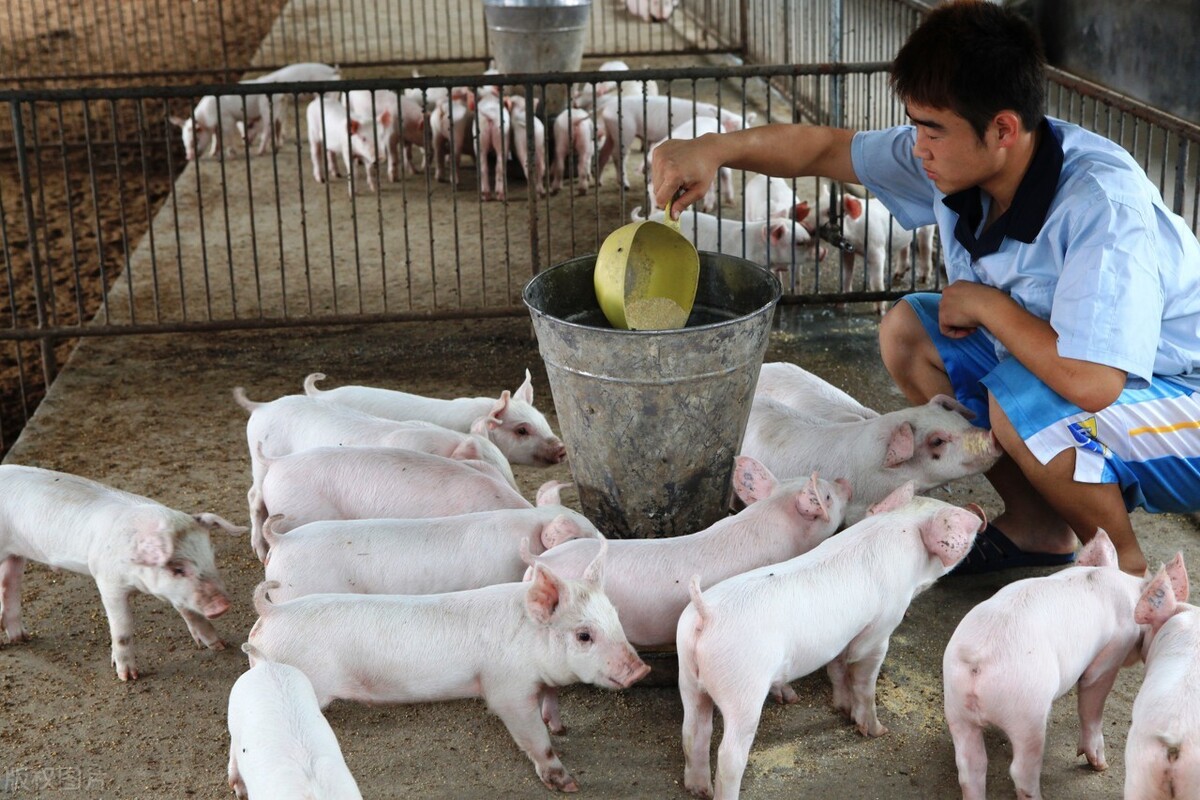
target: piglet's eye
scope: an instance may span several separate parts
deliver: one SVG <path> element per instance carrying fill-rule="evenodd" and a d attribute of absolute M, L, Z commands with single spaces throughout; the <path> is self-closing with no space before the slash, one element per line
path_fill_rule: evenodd
<path fill-rule="evenodd" d="M 522 425 L 517 427 L 515 431 L 516 435 L 521 436 L 529 436 L 530 432 L 528 426 Z"/>
<path fill-rule="evenodd" d="M 182 577 L 186 575 L 186 568 L 180 564 L 168 564 L 168 568 L 174 577 Z"/>
<path fill-rule="evenodd" d="M 940 437 L 934 436 L 929 441 L 929 446 L 935 448 L 940 447 L 947 442 Z"/>
<path fill-rule="evenodd" d="M 577 631 L 576 636 L 577 640 L 582 643 L 590 643 L 592 640 L 592 636 L 588 630 L 582 630 L 578 632 Z"/>

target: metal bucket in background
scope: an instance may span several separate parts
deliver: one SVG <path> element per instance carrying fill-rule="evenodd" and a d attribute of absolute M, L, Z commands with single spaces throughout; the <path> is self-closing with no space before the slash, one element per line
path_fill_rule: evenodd
<path fill-rule="evenodd" d="M 661 331 L 613 330 L 598 306 L 593 283 L 596 254 L 570 260 L 534 276 L 524 291 L 547 372 L 560 428 L 583 512 L 605 535 L 618 538 L 653 538 L 688 534 L 704 529 L 728 513 L 734 457 L 739 451 L 781 287 L 772 274 L 748 260 L 701 251 L 699 288 L 687 328 Z"/>
<path fill-rule="evenodd" d="M 520 73 L 579 72 L 586 40 L 592 0 L 483 0 L 489 47 L 496 69 L 505 74 Z M 546 119 L 550 119 L 567 105 L 567 87 L 547 86 Z"/>

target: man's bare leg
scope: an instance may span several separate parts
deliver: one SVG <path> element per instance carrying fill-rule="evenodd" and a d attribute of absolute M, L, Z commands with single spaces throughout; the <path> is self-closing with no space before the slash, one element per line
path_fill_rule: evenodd
<path fill-rule="evenodd" d="M 1070 553 L 1077 542 L 1071 528 L 1060 513 L 1029 480 L 1020 463 L 1006 455 L 985 475 L 1003 501 L 1004 511 L 994 521 L 995 525 L 1019 547 L 1027 552 Z M 913 404 L 921 404 L 938 394 L 955 395 L 940 356 L 916 313 L 907 302 L 898 302 L 881 320 L 879 337 L 882 360 L 896 385 Z M 1022 449 L 1037 467 L 1042 467 L 1023 444 L 1001 413 L 1006 430 L 1005 438 L 995 429 L 996 419 L 992 419 L 993 430 L 1007 453 L 1009 445 Z M 1072 470 L 1074 456 L 1070 454 Z"/>
<path fill-rule="evenodd" d="M 999 405 L 993 399 L 989 402 L 992 430 L 1023 481 L 1030 485 L 1035 501 L 1016 506 L 1006 504 L 1006 511 L 997 520 L 996 525 L 1021 549 L 1036 552 L 1069 552 L 1074 545 L 1075 532 L 1084 543 L 1091 539 L 1097 528 L 1104 528 L 1116 549 L 1121 570 L 1141 576 L 1148 565 L 1135 535 L 1118 483 L 1085 483 L 1074 480 L 1076 452 L 1074 448 L 1068 448 L 1043 465 L 1019 437 Z M 1065 522 L 1064 528 L 1057 531 L 1024 524 L 1012 509 L 1017 508 L 1026 511 L 1040 503 Z"/>

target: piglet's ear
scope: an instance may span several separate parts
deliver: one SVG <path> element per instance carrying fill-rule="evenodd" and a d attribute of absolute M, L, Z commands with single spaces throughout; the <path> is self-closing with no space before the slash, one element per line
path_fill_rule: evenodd
<path fill-rule="evenodd" d="M 847 215 L 852 219 L 856 220 L 863 214 L 863 207 L 862 203 L 859 199 L 848 194 L 844 195 L 844 204 Z"/>
<path fill-rule="evenodd" d="M 481 458 L 477 440 L 468 438 L 458 444 L 450 454 L 450 458 L 458 460 L 476 460 Z"/>
<path fill-rule="evenodd" d="M 809 519 L 822 519 L 829 522 L 829 512 L 823 500 L 818 478 L 818 473 L 814 472 L 805 488 L 797 495 L 797 507 L 801 515 Z"/>
<path fill-rule="evenodd" d="M 347 124 L 348 130 L 351 135 L 355 135 L 359 131 L 360 125 L 358 121 L 353 118 L 349 119 Z"/>
<path fill-rule="evenodd" d="M 893 431 L 887 445 L 883 467 L 888 468 L 893 468 L 905 463 L 912 459 L 915 453 L 915 434 L 912 425 L 906 421 L 897 426 Z"/>
<path fill-rule="evenodd" d="M 1076 566 L 1107 567 L 1117 567 L 1118 563 L 1116 551 L 1107 533 L 1102 529 L 1097 529 L 1095 535 L 1082 547 L 1077 556 Z"/>
<path fill-rule="evenodd" d="M 537 489 L 535 506 L 556 505 L 562 505 L 561 494 L 561 489 L 571 487 L 573 483 L 553 480 L 548 480 Z"/>
<path fill-rule="evenodd" d="M 585 582 L 593 584 L 598 587 L 603 587 L 604 579 L 604 566 L 606 561 L 608 545 L 608 541 L 602 538 L 599 542 L 599 548 L 596 555 L 592 560 L 584 571 L 583 578 Z"/>
<path fill-rule="evenodd" d="M 927 404 L 937 406 L 949 411 L 956 413 L 968 420 L 973 420 L 977 415 L 955 398 L 944 394 L 938 394 L 929 400 Z"/>
<path fill-rule="evenodd" d="M 736 457 L 733 475 L 733 484 L 735 492 L 740 500 L 748 505 L 768 497 L 773 493 L 778 484 L 777 480 L 767 467 L 751 456 L 741 455 Z"/>
<path fill-rule="evenodd" d="M 951 567 L 963 559 L 971 548 L 976 534 L 984 527 L 984 523 L 972 512 L 965 509 L 951 507 L 940 510 L 921 525 L 921 536 L 926 549 L 940 560 L 945 567 Z"/>
<path fill-rule="evenodd" d="M 793 213 L 793 219 L 797 222 L 801 222 L 810 214 L 810 206 L 806 201 L 795 205 Z"/>
<path fill-rule="evenodd" d="M 561 580 L 542 563 L 534 563 L 533 572 L 526 598 L 526 609 L 533 620 L 540 624 L 546 624 L 551 621 L 560 603 L 565 597 L 565 588 Z"/>
<path fill-rule="evenodd" d="M 1134 611 L 1134 620 L 1139 624 L 1148 624 L 1155 632 L 1180 609 L 1165 568 L 1161 568 L 1157 574 L 1146 585 Z"/>
<path fill-rule="evenodd" d="M 237 535 L 247 532 L 249 529 L 243 526 L 236 525 L 216 514 L 208 512 L 193 514 L 193 518 L 200 524 L 212 531 L 222 530 L 231 535 Z"/>
<path fill-rule="evenodd" d="M 909 503 L 915 495 L 915 484 L 912 480 L 894 490 L 885 498 L 869 507 L 867 514 L 871 515 L 893 511 L 903 507 Z"/>
<path fill-rule="evenodd" d="M 500 396 L 494 404 L 486 420 L 486 423 L 489 429 L 494 429 L 503 425 L 503 417 L 508 409 L 511 396 L 509 390 L 503 390 Z"/>
<path fill-rule="evenodd" d="M 1172 586 L 1173 593 L 1180 603 L 1186 603 L 1189 597 L 1189 581 L 1183 558 L 1182 552 L 1177 552 L 1176 556 L 1166 565 L 1165 569 Z"/>
<path fill-rule="evenodd" d="M 159 567 L 164 566 L 172 557 L 174 541 L 170 530 L 164 525 L 162 520 L 151 516 L 146 516 L 135 519 L 132 535 L 133 543 L 133 562 L 144 566 Z"/>
<path fill-rule="evenodd" d="M 515 398 L 531 404 L 533 403 L 533 391 L 530 371 L 526 368 L 524 381 L 513 395 Z"/>

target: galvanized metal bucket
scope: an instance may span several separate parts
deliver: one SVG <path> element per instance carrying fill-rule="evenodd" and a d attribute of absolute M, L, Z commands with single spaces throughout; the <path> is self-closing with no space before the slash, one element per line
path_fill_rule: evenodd
<path fill-rule="evenodd" d="M 580 70 L 592 0 L 485 0 L 485 16 L 490 50 L 498 70 L 503 73 L 537 73 Z"/>
<path fill-rule="evenodd" d="M 620 538 L 655 538 L 695 533 L 728 513 L 734 457 L 739 451 L 781 288 L 776 277 L 750 261 L 710 252 L 700 252 L 700 283 L 687 328 L 661 331 L 613 330 L 599 307 L 593 285 L 596 254 L 573 259 L 536 275 L 523 290 L 547 372 L 560 428 L 583 511 L 605 535 Z"/>

